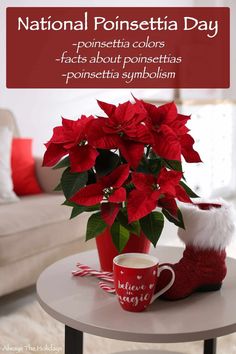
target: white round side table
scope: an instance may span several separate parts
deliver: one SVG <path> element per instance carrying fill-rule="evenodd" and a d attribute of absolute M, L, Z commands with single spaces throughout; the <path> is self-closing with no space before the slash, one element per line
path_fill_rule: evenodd
<path fill-rule="evenodd" d="M 166 343 L 187 342 L 199 340 L 204 340 L 204 354 L 216 354 L 216 338 L 236 331 L 236 312 L 235 308 L 236 290 L 236 259 L 227 258 L 227 264 L 228 272 L 221 290 L 213 292 L 197 293 L 183 300 L 169 302 L 157 299 L 145 312 L 135 313 L 124 311 L 120 306 L 115 296 L 107 293 L 99 288 L 97 280 L 92 277 L 73 277 L 71 273 L 78 261 L 95 269 L 100 269 L 96 251 L 94 250 L 67 257 L 53 264 L 43 271 L 37 282 L 37 293 L 39 302 L 46 312 L 59 321 L 65 324 L 65 354 L 83 354 L 83 332 L 114 339 L 139 342 L 160 343 Z M 158 246 L 152 253 L 159 258 L 160 262 L 175 262 L 181 259 L 183 248 Z"/>

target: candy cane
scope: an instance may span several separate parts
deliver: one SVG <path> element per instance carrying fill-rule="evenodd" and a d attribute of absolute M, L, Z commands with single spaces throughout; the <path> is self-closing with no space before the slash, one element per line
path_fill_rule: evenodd
<path fill-rule="evenodd" d="M 77 263 L 78 270 L 73 270 L 72 273 L 75 276 L 82 276 L 80 277 L 89 276 L 93 276 L 103 281 L 100 281 L 99 280 L 99 285 L 101 289 L 102 289 L 108 293 L 114 294 L 115 292 L 115 288 L 108 285 L 107 282 L 110 283 L 114 283 L 113 274 L 110 272 L 104 272 L 95 270 L 86 265 L 80 264 L 82 263 Z M 103 282 L 104 281 L 107 281 L 105 282 L 107 283 Z"/>
<path fill-rule="evenodd" d="M 94 274 L 86 273 L 88 272 L 78 270 L 74 270 L 73 272 L 72 270 L 72 274 L 75 276 L 82 276 L 80 277 L 89 276 L 94 276 Z M 114 279 L 111 277 L 103 275 L 97 275 L 96 278 L 112 283 L 114 282 Z"/>
<path fill-rule="evenodd" d="M 103 282 L 100 281 L 99 284 L 100 288 L 107 292 L 108 293 L 115 294 L 115 288 L 111 287 L 107 284 Z"/>
<path fill-rule="evenodd" d="M 92 276 L 94 276 L 99 279 L 105 280 L 105 281 L 113 283 L 114 281 L 112 275 L 112 273 L 108 272 L 103 272 L 92 269 L 89 267 L 85 265 L 77 264 L 78 270 L 73 270 L 72 273 L 75 276 L 80 276 L 82 277 L 87 275 Z"/>
<path fill-rule="evenodd" d="M 89 274 L 88 273 L 87 271 L 79 270 L 81 269 L 77 270 L 73 270 L 72 273 L 72 274 L 76 276 L 81 276 L 82 277 Z"/>
<path fill-rule="evenodd" d="M 82 263 L 77 263 L 77 267 L 83 270 L 88 270 L 86 271 L 97 273 L 95 274 L 100 274 L 104 275 L 113 276 L 113 273 L 109 272 L 95 270 L 86 265 L 80 264 Z"/>

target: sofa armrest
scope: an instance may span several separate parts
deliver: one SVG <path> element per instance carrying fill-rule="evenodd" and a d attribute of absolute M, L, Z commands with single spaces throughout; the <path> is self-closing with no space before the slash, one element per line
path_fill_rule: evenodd
<path fill-rule="evenodd" d="M 55 170 L 49 167 L 42 167 L 42 158 L 40 157 L 35 157 L 35 165 L 36 175 L 39 183 L 44 192 L 49 193 L 53 192 L 54 188 L 59 184 L 63 169 L 59 169 Z"/>

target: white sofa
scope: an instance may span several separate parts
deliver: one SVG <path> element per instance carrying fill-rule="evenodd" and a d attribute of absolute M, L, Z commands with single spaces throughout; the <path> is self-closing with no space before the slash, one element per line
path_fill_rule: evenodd
<path fill-rule="evenodd" d="M 65 200 L 61 194 L 53 192 L 53 188 L 57 185 L 60 178 L 61 171 L 48 168 L 41 167 L 42 159 L 36 158 L 36 173 L 40 184 L 44 192 L 43 194 L 25 197 L 21 197 L 19 202 L 0 205 L 0 296 L 7 294 L 34 284 L 41 271 L 47 266 L 57 260 L 71 254 L 77 253 L 86 249 L 90 249 L 94 246 L 94 242 L 85 242 L 85 231 L 88 214 L 82 214 L 73 220 L 69 220 L 70 212 L 70 208 L 60 204 Z M 16 126 L 14 118 L 11 112 L 6 110 L 0 110 L 0 125 L 7 125 L 13 130 L 15 135 L 18 135 L 18 130 Z"/>

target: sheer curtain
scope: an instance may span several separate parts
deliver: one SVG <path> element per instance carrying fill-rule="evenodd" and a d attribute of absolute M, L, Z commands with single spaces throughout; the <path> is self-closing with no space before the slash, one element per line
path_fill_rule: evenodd
<path fill-rule="evenodd" d="M 188 102 L 184 102 L 180 107 L 181 111 L 186 114 L 192 114 L 192 118 L 188 126 L 191 130 L 192 135 L 196 140 L 195 147 L 201 156 L 203 163 L 195 164 L 185 164 L 184 167 L 187 180 L 192 187 L 200 196 L 211 197 L 234 197 L 236 193 L 235 172 L 236 159 L 235 154 L 235 140 L 236 128 L 235 124 L 236 104 L 230 101 L 204 101 L 200 102 L 196 101 Z"/>

